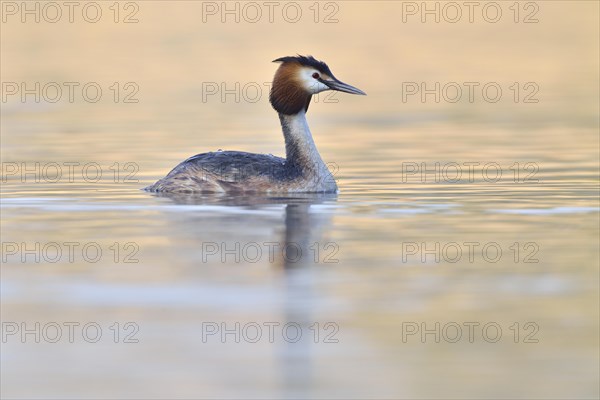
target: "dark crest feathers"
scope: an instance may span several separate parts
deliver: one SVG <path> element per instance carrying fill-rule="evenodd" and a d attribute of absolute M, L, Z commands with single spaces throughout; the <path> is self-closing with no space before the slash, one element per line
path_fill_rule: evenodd
<path fill-rule="evenodd" d="M 333 75 L 327 64 L 321 61 L 317 60 L 312 56 L 302 56 L 298 55 L 296 56 L 292 56 L 282 57 L 272 61 L 275 62 L 280 62 L 284 63 L 289 62 L 295 62 L 305 66 L 313 67 L 319 71 L 333 77 Z"/>

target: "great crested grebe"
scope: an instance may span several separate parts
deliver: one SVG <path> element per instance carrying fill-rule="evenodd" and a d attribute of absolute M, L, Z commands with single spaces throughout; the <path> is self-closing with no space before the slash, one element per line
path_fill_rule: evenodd
<path fill-rule="evenodd" d="M 334 90 L 354 94 L 366 95 L 363 91 L 336 79 L 327 65 L 311 56 L 289 56 L 273 60 L 281 63 L 275 74 L 269 98 L 272 107 L 278 112 L 286 145 L 286 158 L 267 155 L 235 151 L 221 151 L 199 154 L 189 158 L 178 165 L 165 177 L 144 189 L 153 192 L 197 193 L 208 192 L 337 192 L 337 186 L 333 177 L 318 152 L 307 123 L 306 115 L 312 95 L 328 90 Z"/>

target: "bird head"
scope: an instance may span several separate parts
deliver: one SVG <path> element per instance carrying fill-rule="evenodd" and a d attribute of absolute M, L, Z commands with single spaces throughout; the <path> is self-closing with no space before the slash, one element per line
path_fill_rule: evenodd
<path fill-rule="evenodd" d="M 270 94 L 270 101 L 273 108 L 281 114 L 292 115 L 307 109 L 312 95 L 328 90 L 334 90 L 352 94 L 367 95 L 362 90 L 342 82 L 335 77 L 328 66 L 323 62 L 317 60 L 311 56 L 289 56 L 273 60 L 281 63 L 275 74 Z"/>

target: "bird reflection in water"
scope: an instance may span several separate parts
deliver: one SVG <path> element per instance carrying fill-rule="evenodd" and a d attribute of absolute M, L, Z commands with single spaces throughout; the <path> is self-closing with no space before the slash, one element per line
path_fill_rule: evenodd
<path fill-rule="evenodd" d="M 313 361 L 311 356 L 313 348 L 323 342 L 323 326 L 325 321 L 319 320 L 313 305 L 317 303 L 314 285 L 313 270 L 322 260 L 315 256 L 315 251 L 323 250 L 322 240 L 325 232 L 330 231 L 332 214 L 325 208 L 321 207 L 315 213 L 316 206 L 335 203 L 337 199 L 337 194 L 295 194 L 291 197 L 236 196 L 216 195 L 211 196 L 168 193 L 156 193 L 152 196 L 167 198 L 179 205 L 224 206 L 252 210 L 279 205 L 285 206 L 283 225 L 284 230 L 279 241 L 282 251 L 278 252 L 273 266 L 283 271 L 282 282 L 284 286 L 282 302 L 282 315 L 276 320 L 281 328 L 288 326 L 286 338 L 278 337 L 273 344 L 281 373 L 281 391 L 288 396 L 302 398 L 310 396 L 309 388 L 317 386 L 310 384 L 315 378 Z M 199 227 L 198 218 L 190 218 L 185 220 Z M 240 224 L 244 223 L 243 213 L 240 217 Z"/>

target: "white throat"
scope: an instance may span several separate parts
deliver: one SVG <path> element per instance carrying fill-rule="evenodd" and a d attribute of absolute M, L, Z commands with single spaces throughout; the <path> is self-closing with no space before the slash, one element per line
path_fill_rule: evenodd
<path fill-rule="evenodd" d="M 293 115 L 278 114 L 280 118 L 286 145 L 286 156 L 287 162 L 301 169 L 307 179 L 318 181 L 322 185 L 335 185 L 332 175 L 323 161 L 319 153 L 315 144 L 306 119 L 306 112 L 303 110 L 298 113 Z"/>
<path fill-rule="evenodd" d="M 308 125 L 305 111 L 303 110 L 295 115 L 284 115 L 280 114 L 283 129 L 286 142 L 286 156 L 289 161 L 303 161 L 302 164 L 307 167 L 325 165 L 317 149 Z"/>

